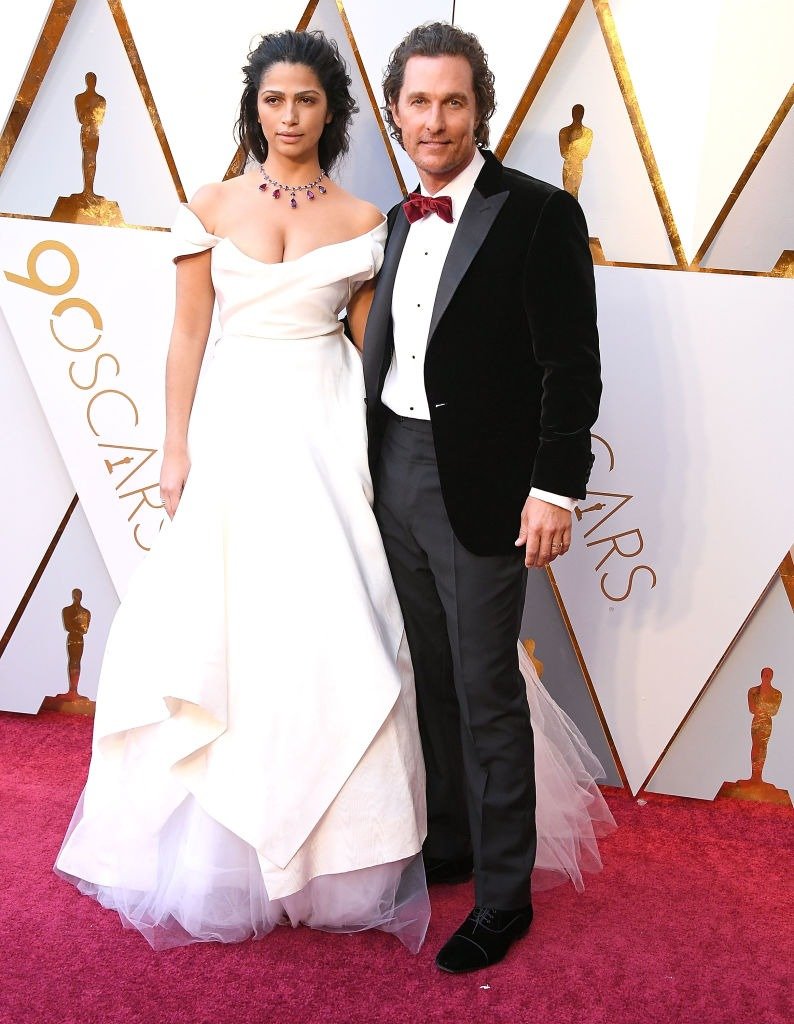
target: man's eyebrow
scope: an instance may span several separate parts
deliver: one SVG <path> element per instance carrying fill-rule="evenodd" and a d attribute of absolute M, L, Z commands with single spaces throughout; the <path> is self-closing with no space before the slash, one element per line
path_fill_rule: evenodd
<path fill-rule="evenodd" d="M 441 98 L 446 101 L 453 99 L 468 101 L 468 97 L 466 93 L 454 92 L 446 94 Z M 407 93 L 407 98 L 427 97 L 427 92 L 424 90 L 414 90 Z"/>

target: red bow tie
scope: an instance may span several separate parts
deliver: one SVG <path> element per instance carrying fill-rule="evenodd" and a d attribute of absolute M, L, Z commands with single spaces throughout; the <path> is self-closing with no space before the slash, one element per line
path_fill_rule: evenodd
<path fill-rule="evenodd" d="M 411 193 L 408 198 L 403 204 L 403 209 L 410 224 L 432 213 L 436 213 L 445 223 L 452 223 L 453 219 L 452 210 L 452 201 L 450 196 L 429 197 L 418 193 Z"/>

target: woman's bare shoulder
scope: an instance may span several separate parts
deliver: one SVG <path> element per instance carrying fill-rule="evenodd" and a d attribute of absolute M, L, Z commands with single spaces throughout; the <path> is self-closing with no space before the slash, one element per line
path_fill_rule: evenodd
<path fill-rule="evenodd" d="M 386 217 L 377 206 L 340 189 L 340 208 L 344 210 L 345 217 L 356 235 L 366 233 L 381 224 Z"/>
<path fill-rule="evenodd" d="M 243 181 L 244 176 L 240 175 L 221 182 L 214 182 L 200 186 L 188 203 L 189 208 L 196 214 L 209 232 L 214 233 L 226 207 L 230 202 L 234 202 L 247 185 Z"/>

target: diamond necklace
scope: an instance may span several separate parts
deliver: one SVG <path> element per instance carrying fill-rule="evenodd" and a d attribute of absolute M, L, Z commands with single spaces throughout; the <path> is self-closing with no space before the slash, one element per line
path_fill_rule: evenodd
<path fill-rule="evenodd" d="M 272 186 L 271 196 L 275 199 L 279 199 L 283 191 L 291 193 L 290 206 L 294 209 L 298 206 L 296 193 L 304 191 L 308 200 L 313 200 L 317 197 L 314 188 L 322 195 L 326 194 L 327 188 L 321 183 L 327 176 L 323 169 L 319 176 L 313 181 L 307 184 L 296 186 L 281 183 L 270 177 L 264 169 L 264 165 L 260 165 L 260 172 L 265 181 L 257 187 L 265 194 L 270 186 Z"/>

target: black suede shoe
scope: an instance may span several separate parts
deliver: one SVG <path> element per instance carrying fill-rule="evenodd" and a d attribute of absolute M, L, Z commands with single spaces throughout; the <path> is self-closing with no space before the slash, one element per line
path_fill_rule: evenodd
<path fill-rule="evenodd" d="M 503 959 L 512 943 L 526 934 L 532 921 L 533 913 L 531 904 L 523 908 L 515 910 L 498 910 L 486 907 L 475 907 L 463 923 L 438 953 L 435 962 L 440 969 L 449 973 L 464 973 L 483 969 L 497 963 Z"/>
<path fill-rule="evenodd" d="M 455 859 L 432 858 L 423 854 L 423 858 L 426 880 L 428 885 L 439 884 L 457 884 L 467 881 L 472 877 L 473 869 L 473 860 L 471 856 Z"/>

